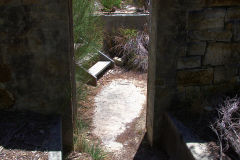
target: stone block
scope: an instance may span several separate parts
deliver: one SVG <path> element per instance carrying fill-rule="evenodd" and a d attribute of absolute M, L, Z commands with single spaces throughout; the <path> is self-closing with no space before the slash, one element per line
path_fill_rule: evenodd
<path fill-rule="evenodd" d="M 13 5 L 17 6 L 15 5 L 20 5 L 21 1 L 22 0 L 1 0 L 0 2 L 0 6 L 6 5 L 11 6 L 15 6 Z"/>
<path fill-rule="evenodd" d="M 189 44 L 188 51 L 188 55 L 204 55 L 206 47 L 206 42 L 192 42 L 190 43 Z"/>
<path fill-rule="evenodd" d="M 182 57 L 178 59 L 177 65 L 177 69 L 183 69 L 192 68 L 196 68 L 201 66 L 201 56 L 194 56 L 190 57 Z"/>
<path fill-rule="evenodd" d="M 234 22 L 232 25 L 233 39 L 236 43 L 237 42 L 240 41 L 240 21 L 236 21 L 238 22 Z"/>
<path fill-rule="evenodd" d="M 190 70 L 178 71 L 177 74 L 177 83 L 180 85 L 186 86 L 195 85 L 201 85 L 212 84 L 213 80 L 213 69 L 209 68 L 210 69 L 198 69 Z"/>
<path fill-rule="evenodd" d="M 225 22 L 234 21 L 239 21 L 240 19 L 240 8 L 239 7 L 237 8 L 231 8 L 227 9 L 226 17 L 225 18 Z"/>
<path fill-rule="evenodd" d="M 218 65 L 222 65 L 227 64 L 230 60 L 232 50 L 232 46 L 231 43 L 210 43 L 208 46 L 205 57 L 204 56 L 203 63 L 205 65 L 214 65 L 214 66 Z"/>
<path fill-rule="evenodd" d="M 187 48 L 184 44 L 184 46 L 178 48 L 178 57 L 182 57 L 186 56 L 187 50 Z"/>
<path fill-rule="evenodd" d="M 185 87 L 186 94 L 186 98 L 191 98 L 189 99 L 197 97 L 199 95 L 200 91 L 200 87 L 198 86 L 188 86 L 190 87 Z"/>
<path fill-rule="evenodd" d="M 25 5 L 30 5 L 43 3 L 41 1 L 37 0 L 22 0 L 22 3 Z"/>
<path fill-rule="evenodd" d="M 7 82 L 11 80 L 11 71 L 8 65 L 4 64 L 0 64 L 0 82 Z"/>
<path fill-rule="evenodd" d="M 3 109 L 7 109 L 11 108 L 14 104 L 14 99 L 13 95 L 9 92 L 3 89 L 0 89 L 0 110 Z"/>
<path fill-rule="evenodd" d="M 205 5 L 208 7 L 213 7 L 228 6 L 240 6 L 240 1 L 238 0 L 205 0 Z"/>
<path fill-rule="evenodd" d="M 237 72 L 237 68 L 232 68 L 221 66 L 219 67 L 215 67 L 214 70 L 214 83 L 220 83 L 230 81 L 236 76 Z"/>
<path fill-rule="evenodd" d="M 210 31 L 204 30 L 206 31 L 193 31 L 189 32 L 189 35 L 190 39 L 196 40 L 207 41 L 215 41 L 230 42 L 232 37 L 232 32 L 230 31 Z"/>
<path fill-rule="evenodd" d="M 205 0 L 185 0 L 184 3 L 184 7 L 185 5 L 188 9 L 189 10 L 194 10 L 203 8 L 205 5 Z"/>
<path fill-rule="evenodd" d="M 185 87 L 179 86 L 177 88 L 177 95 L 180 100 L 185 99 L 186 96 Z"/>
<path fill-rule="evenodd" d="M 211 9 L 213 8 L 207 8 L 209 9 L 205 9 L 196 11 L 189 12 L 188 27 L 189 30 L 208 30 L 210 29 L 223 30 L 224 26 L 224 19 L 226 11 L 226 9 L 222 8 L 217 8 Z"/>

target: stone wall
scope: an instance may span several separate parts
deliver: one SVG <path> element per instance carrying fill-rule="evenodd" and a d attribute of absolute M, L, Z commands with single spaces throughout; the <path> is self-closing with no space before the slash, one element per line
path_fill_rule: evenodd
<path fill-rule="evenodd" d="M 147 128 L 148 138 L 152 146 L 161 147 L 167 149 L 161 142 L 170 137 L 164 133 L 165 129 L 164 127 L 166 122 L 163 115 L 169 112 L 172 108 L 178 110 L 177 105 L 188 100 L 195 101 L 203 95 L 207 97 L 211 94 L 215 95 L 219 93 L 223 93 L 227 91 L 231 91 L 239 87 L 240 37 L 240 0 L 234 0 L 152 0 L 151 9 L 152 13 L 151 18 L 151 28 L 150 39 L 151 43 L 149 59 L 148 84 L 147 111 Z M 196 112 L 201 112 L 202 107 L 206 107 L 197 104 Z M 187 110 L 191 110 L 191 106 L 185 106 Z"/>
<path fill-rule="evenodd" d="M 0 3 L 0 86 L 0 108 L 15 110 L 28 110 L 48 114 L 59 114 L 63 115 L 63 144 L 71 147 L 72 143 L 72 108 L 74 105 L 72 88 L 74 88 L 73 62 L 71 20 L 71 1 L 65 0 L 1 0 Z"/>
<path fill-rule="evenodd" d="M 219 92 L 225 92 L 230 89 L 233 89 L 228 87 L 239 85 L 240 43 L 240 1 L 236 0 L 195 0 L 187 3 L 185 10 L 186 10 L 186 42 L 182 50 L 178 52 L 177 67 L 177 79 L 176 77 L 178 93 L 180 99 L 190 99 L 195 96 L 201 96 L 197 94 L 209 94 Z"/>

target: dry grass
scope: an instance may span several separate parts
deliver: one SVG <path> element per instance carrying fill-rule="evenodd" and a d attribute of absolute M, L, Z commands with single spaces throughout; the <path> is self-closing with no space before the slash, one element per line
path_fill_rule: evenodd
<path fill-rule="evenodd" d="M 125 68 L 129 70 L 133 69 L 139 71 L 143 72 L 147 72 L 148 66 L 148 54 L 149 36 L 147 32 L 143 31 L 139 31 L 131 29 L 120 29 L 116 32 L 115 36 L 108 37 L 108 45 L 110 49 L 108 51 L 111 56 L 114 57 L 116 56 L 122 58 L 124 65 Z"/>
<path fill-rule="evenodd" d="M 222 155 L 222 151 L 223 152 L 227 150 L 231 147 L 237 154 L 239 159 L 240 157 L 240 99 L 239 97 L 235 97 L 233 98 L 228 98 L 223 102 L 225 103 L 221 104 L 218 110 L 218 117 L 215 122 L 215 123 L 211 125 L 212 130 L 215 132 L 218 137 L 220 144 L 220 155 Z"/>

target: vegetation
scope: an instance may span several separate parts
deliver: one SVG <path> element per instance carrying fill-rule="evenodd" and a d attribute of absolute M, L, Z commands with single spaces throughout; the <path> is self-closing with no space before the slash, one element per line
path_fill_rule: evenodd
<path fill-rule="evenodd" d="M 116 56 L 122 58 L 125 68 L 129 70 L 134 69 L 139 71 L 146 72 L 148 68 L 148 54 L 149 36 L 147 32 L 145 31 L 139 31 L 134 29 L 130 29 L 120 28 L 115 32 L 114 36 L 108 35 L 110 36 L 105 39 L 109 40 L 107 42 L 108 48 L 111 48 L 108 51 L 111 57 L 115 57 Z"/>
<path fill-rule="evenodd" d="M 81 65 L 82 67 L 76 67 L 77 99 L 78 101 L 85 100 L 88 92 L 87 88 L 85 84 L 89 80 L 88 74 L 84 70 L 84 68 L 88 69 L 91 65 L 97 61 L 99 57 L 97 53 L 96 55 L 97 50 L 100 50 L 102 46 L 102 36 L 103 26 L 99 18 L 99 17 L 93 15 L 95 10 L 94 0 L 73 0 L 73 21 L 74 43 L 80 47 L 75 47 L 75 53 L 76 63 Z M 74 151 L 79 152 L 88 153 L 95 160 L 100 160 L 104 159 L 106 154 L 102 151 L 99 145 L 87 139 L 86 133 L 88 129 L 88 124 L 79 118 L 77 118 L 75 123 L 74 134 Z M 82 106 L 77 106 L 80 107 Z"/>
<path fill-rule="evenodd" d="M 121 6 L 122 0 L 100 0 L 100 1 L 104 8 L 103 10 L 106 11 L 111 11 L 113 7 L 115 7 L 120 8 Z"/>
<path fill-rule="evenodd" d="M 76 44 L 80 44 L 81 47 L 79 47 L 75 50 L 75 54 L 76 60 L 80 60 L 81 59 L 89 53 L 93 53 L 96 52 L 96 49 L 101 49 L 102 45 L 102 34 L 103 26 L 101 21 L 99 17 L 93 15 L 95 10 L 94 1 L 95 0 L 73 0 L 73 22 L 74 42 Z"/>
<path fill-rule="evenodd" d="M 86 135 L 85 137 L 85 133 L 88 129 L 88 125 L 85 122 L 80 119 L 79 118 L 76 122 L 75 126 L 74 135 L 74 149 L 75 151 L 79 151 L 87 153 L 95 160 L 101 160 L 105 159 L 107 154 L 102 150 L 99 144 L 100 143 L 95 144 L 89 140 L 88 140 Z"/>
<path fill-rule="evenodd" d="M 211 126 L 212 129 L 218 137 L 220 145 L 220 159 L 222 159 L 222 153 L 226 151 L 230 148 L 236 153 L 238 157 L 239 160 L 240 156 L 240 98 L 236 96 L 237 97 L 232 98 L 228 98 L 221 104 L 217 110 L 218 112 L 218 117 L 215 121 Z"/>

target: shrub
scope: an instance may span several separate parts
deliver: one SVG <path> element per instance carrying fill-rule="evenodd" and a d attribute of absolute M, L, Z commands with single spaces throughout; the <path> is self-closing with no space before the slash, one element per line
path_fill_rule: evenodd
<path fill-rule="evenodd" d="M 131 69 L 137 69 L 135 70 L 146 72 L 148 68 L 148 54 L 149 36 L 147 32 L 143 31 L 139 31 L 132 29 L 125 29 L 121 28 L 115 32 L 115 35 L 107 38 L 108 40 L 107 44 L 110 49 L 108 51 L 111 57 L 117 56 L 122 58 L 125 68 L 130 70 Z"/>
<path fill-rule="evenodd" d="M 109 11 L 114 7 L 120 8 L 121 6 L 122 0 L 100 0 L 100 1 L 104 8 L 104 10 Z"/>
<path fill-rule="evenodd" d="M 95 10 L 94 1 L 95 0 L 73 0 L 73 27 L 74 39 L 74 43 L 79 43 L 82 45 L 76 50 L 75 51 L 75 56 L 77 60 L 82 59 L 86 54 L 96 52 L 95 48 L 97 49 L 101 49 L 102 45 L 102 36 L 103 26 L 101 20 L 98 16 L 93 15 Z"/>
<path fill-rule="evenodd" d="M 240 97 L 236 97 L 234 98 L 227 98 L 224 102 L 224 103 L 220 105 L 217 111 L 218 111 L 218 117 L 215 121 L 211 126 L 212 130 L 215 132 L 218 137 L 220 144 L 220 155 L 222 155 L 222 152 L 228 150 L 230 146 L 237 154 L 239 159 L 240 157 Z"/>
<path fill-rule="evenodd" d="M 95 9 L 94 4 L 94 0 L 73 0 L 73 25 L 74 43 L 80 45 L 80 47 L 76 48 L 75 53 L 76 63 L 80 63 L 85 68 L 87 68 L 98 59 L 98 54 L 94 54 L 101 49 L 102 45 L 102 33 L 103 27 L 99 17 L 93 15 Z M 75 122 L 74 131 L 74 150 L 87 153 L 95 160 L 100 160 L 104 159 L 106 154 L 101 150 L 100 146 L 95 144 L 91 141 L 86 140 L 85 132 L 89 129 L 88 124 L 79 118 L 76 118 Z M 86 99 L 87 94 L 88 90 L 85 84 L 90 76 L 81 68 L 77 67 L 76 70 L 77 92 L 77 101 Z M 79 103 L 77 107 L 80 107 Z"/>

